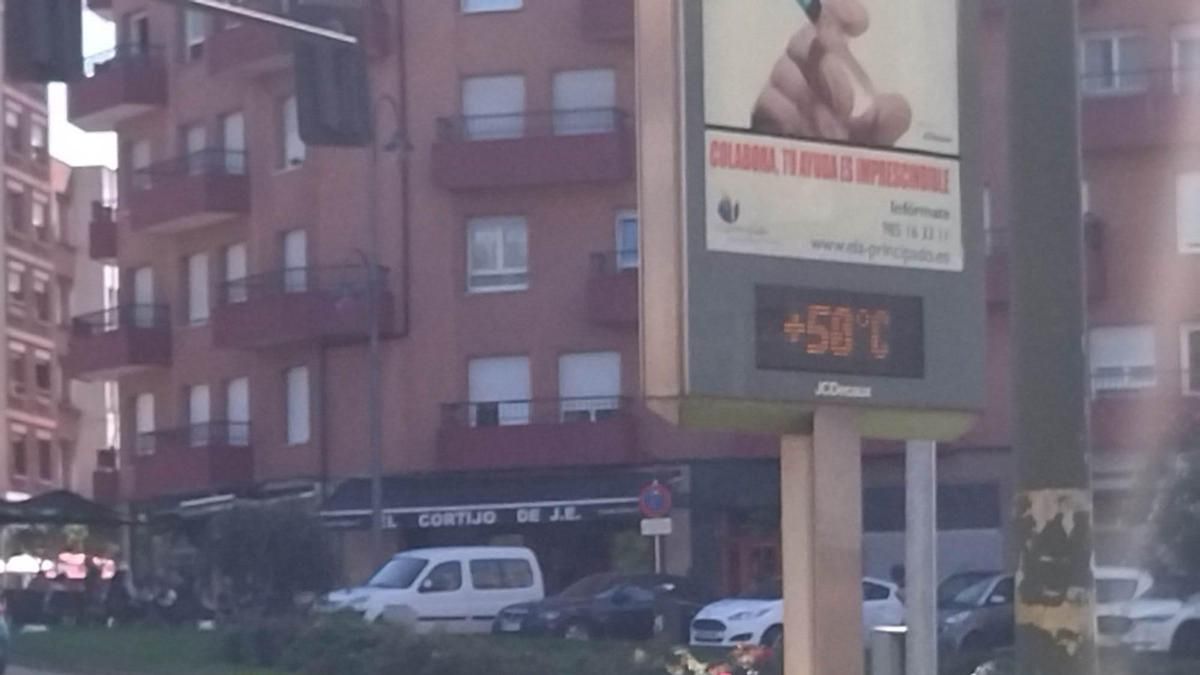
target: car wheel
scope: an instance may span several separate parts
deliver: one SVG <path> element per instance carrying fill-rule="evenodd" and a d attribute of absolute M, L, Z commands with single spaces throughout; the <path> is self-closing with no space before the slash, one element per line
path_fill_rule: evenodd
<path fill-rule="evenodd" d="M 1172 640 L 1170 653 L 1172 657 L 1192 659 L 1200 658 L 1200 621 L 1190 621 L 1180 626 L 1176 631 Z"/>
<path fill-rule="evenodd" d="M 592 632 L 590 627 L 585 621 L 574 620 L 567 623 L 563 630 L 563 637 L 569 640 L 586 641 L 592 639 Z"/>
<path fill-rule="evenodd" d="M 783 628 L 780 626 L 773 626 L 764 633 L 761 644 L 774 650 L 779 650 L 783 645 Z"/>

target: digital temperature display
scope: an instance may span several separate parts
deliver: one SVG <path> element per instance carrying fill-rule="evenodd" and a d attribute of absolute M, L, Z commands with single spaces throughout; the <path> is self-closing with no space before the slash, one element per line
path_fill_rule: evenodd
<path fill-rule="evenodd" d="M 756 286 L 756 362 L 759 369 L 831 373 L 908 378 L 924 377 L 924 336 L 922 299 L 915 297 L 779 286 Z"/>

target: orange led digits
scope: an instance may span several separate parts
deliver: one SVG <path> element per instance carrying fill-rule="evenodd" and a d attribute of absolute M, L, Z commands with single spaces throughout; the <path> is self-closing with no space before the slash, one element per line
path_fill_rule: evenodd
<path fill-rule="evenodd" d="M 811 355 L 830 355 L 843 358 L 854 357 L 861 346 L 867 346 L 870 357 L 879 360 L 886 359 L 891 351 L 888 332 L 891 321 L 890 311 L 883 309 L 872 309 L 841 305 L 810 304 L 802 311 L 791 311 L 785 314 L 781 329 L 789 344 L 803 344 L 806 352 Z"/>

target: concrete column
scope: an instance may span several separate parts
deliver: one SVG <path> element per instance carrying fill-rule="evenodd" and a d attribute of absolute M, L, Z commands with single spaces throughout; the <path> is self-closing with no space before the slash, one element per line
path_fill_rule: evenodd
<path fill-rule="evenodd" d="M 784 436 L 781 449 L 781 521 L 785 627 L 784 639 L 786 675 L 816 675 L 826 673 L 863 673 L 861 581 L 862 491 L 861 444 L 852 410 L 824 407 L 815 413 L 812 437 Z"/>

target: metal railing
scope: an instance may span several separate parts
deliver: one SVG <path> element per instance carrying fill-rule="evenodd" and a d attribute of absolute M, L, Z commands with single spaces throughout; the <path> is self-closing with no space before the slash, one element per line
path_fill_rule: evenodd
<path fill-rule="evenodd" d="M 200 448 L 216 446 L 237 447 L 250 447 L 250 422 L 210 421 L 180 427 L 137 434 L 135 445 L 138 454 L 150 454 L 163 449 Z"/>
<path fill-rule="evenodd" d="M 165 52 L 162 46 L 134 43 L 127 43 L 84 58 L 84 72 L 87 77 L 91 77 L 103 71 L 114 64 L 148 64 L 165 63 L 164 56 Z"/>
<path fill-rule="evenodd" d="M 72 329 L 75 334 L 81 336 L 93 336 L 130 328 L 143 329 L 170 329 L 170 314 L 168 306 L 157 304 L 128 304 L 77 316 L 72 319 Z"/>
<path fill-rule="evenodd" d="M 629 398 L 617 395 L 546 399 L 463 402 L 442 404 L 442 426 L 465 428 L 549 424 L 593 423 L 625 414 L 630 407 L 631 402 Z"/>
<path fill-rule="evenodd" d="M 594 252 L 590 254 L 590 267 L 593 274 L 601 275 L 606 274 L 616 274 L 628 270 L 637 270 L 640 265 L 640 258 L 638 249 L 627 249 L 601 252 Z"/>
<path fill-rule="evenodd" d="M 536 137 L 559 136 L 611 133 L 625 129 L 628 115 L 623 110 L 615 108 L 586 108 L 580 109 L 511 113 L 507 114 L 456 116 L 438 118 L 438 136 L 441 141 L 495 140 Z"/>
<path fill-rule="evenodd" d="M 246 175 L 246 153 L 242 151 L 231 151 L 223 149 L 204 149 L 152 164 L 144 168 L 134 170 L 131 175 L 132 187 L 140 190 L 151 189 L 158 181 L 183 176 L 213 175 L 242 176 Z"/>
<path fill-rule="evenodd" d="M 368 288 L 367 268 L 360 265 L 340 265 L 287 268 L 224 282 L 218 291 L 218 303 L 231 304 L 295 293 L 316 293 L 336 298 L 367 298 Z M 381 290 L 388 287 L 389 271 L 385 266 L 377 269 L 377 279 Z"/>

